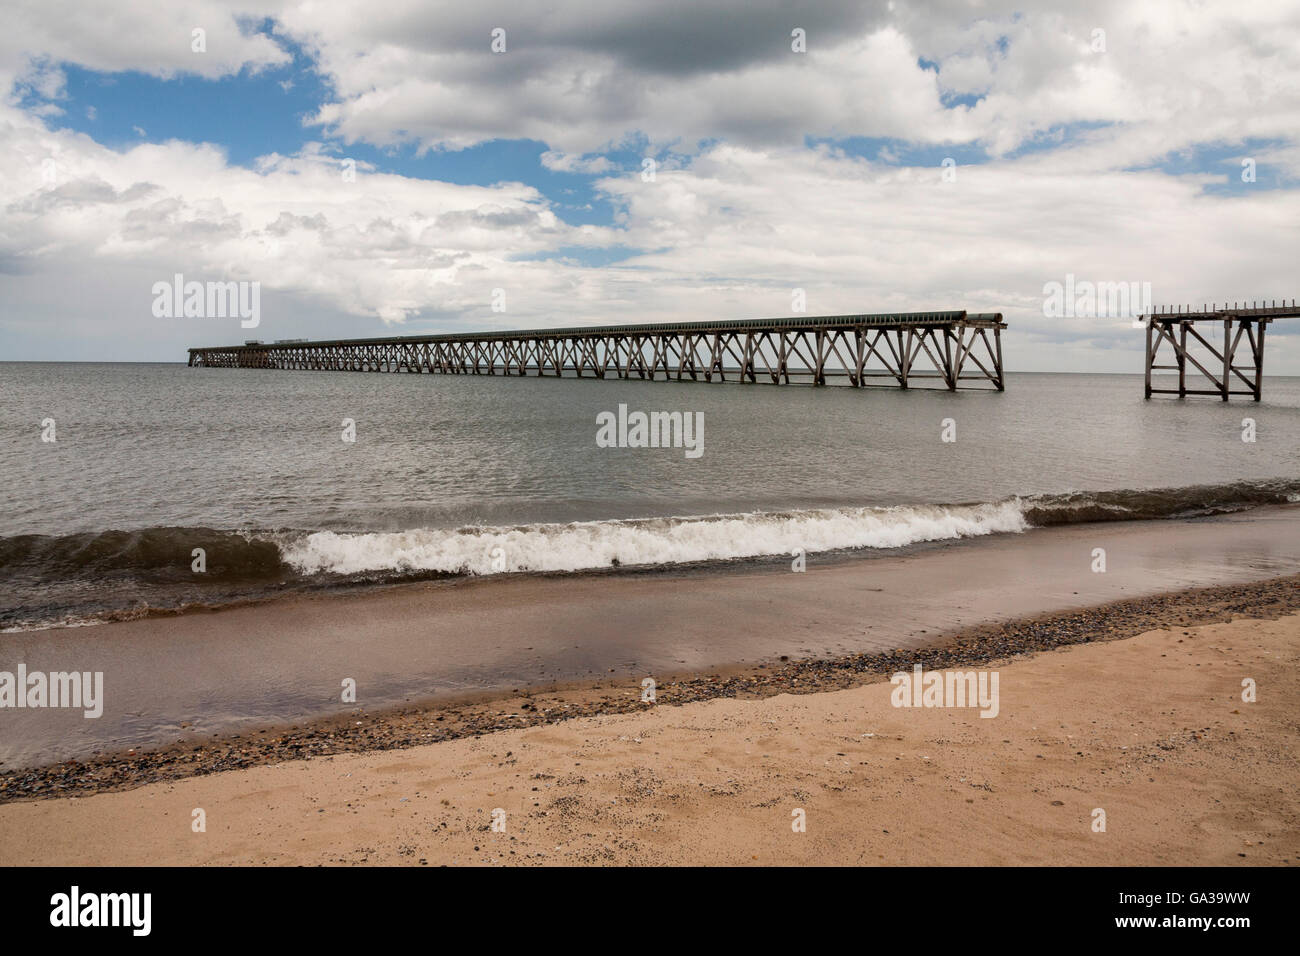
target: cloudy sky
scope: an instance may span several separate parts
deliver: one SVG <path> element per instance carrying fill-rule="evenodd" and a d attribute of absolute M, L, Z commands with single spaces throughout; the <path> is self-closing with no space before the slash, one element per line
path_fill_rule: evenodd
<path fill-rule="evenodd" d="M 0 0 L 0 359 L 184 361 L 186 346 L 274 338 L 352 336 L 789 314 L 793 289 L 805 289 L 808 314 L 964 308 L 1005 313 L 1010 370 L 1141 371 L 1142 336 L 1125 318 L 1045 317 L 1044 284 L 1063 281 L 1149 282 L 1156 305 L 1300 296 L 1300 0 L 1099 2 L 783 2 L 776 0 L 317 3 L 122 0 L 88 15 L 84 4 L 54 0 Z M 235 319 L 154 317 L 152 285 L 180 273 L 188 280 L 247 280 L 261 283 L 262 325 L 251 333 Z M 1269 371 L 1300 375 L 1300 318 L 1270 331 Z M 492 311 L 493 289 L 505 289 L 505 313 Z"/>

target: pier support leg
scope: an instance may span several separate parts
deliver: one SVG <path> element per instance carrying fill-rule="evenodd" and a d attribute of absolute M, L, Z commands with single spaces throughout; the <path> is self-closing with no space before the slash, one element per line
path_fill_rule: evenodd
<path fill-rule="evenodd" d="M 1262 393 L 1262 382 L 1264 351 L 1264 338 L 1267 321 L 1260 321 L 1256 323 L 1257 335 L 1257 349 L 1255 357 L 1255 379 L 1253 401 L 1257 402 L 1261 401 Z"/>
<path fill-rule="evenodd" d="M 996 368 L 997 378 L 996 387 L 999 392 L 1005 391 L 1005 383 L 1002 351 L 1000 337 L 1000 328 L 994 327 L 994 331 L 996 358 Z"/>
<path fill-rule="evenodd" d="M 1232 320 L 1228 317 L 1224 322 L 1223 353 L 1222 386 L 1221 400 L 1225 402 L 1229 401 L 1232 351 L 1231 332 Z"/>
<path fill-rule="evenodd" d="M 952 328 L 944 328 L 944 351 L 945 377 L 947 385 L 949 391 L 957 391 L 957 374 L 952 347 L 953 332 Z"/>
<path fill-rule="evenodd" d="M 1179 399 L 1186 398 L 1186 362 L 1187 340 L 1187 322 L 1180 322 L 1180 345 L 1178 357 Z"/>
<path fill-rule="evenodd" d="M 1150 399 L 1152 395 L 1152 369 L 1154 350 L 1154 319 L 1148 315 L 1146 327 L 1146 352 L 1145 375 L 1145 399 Z"/>

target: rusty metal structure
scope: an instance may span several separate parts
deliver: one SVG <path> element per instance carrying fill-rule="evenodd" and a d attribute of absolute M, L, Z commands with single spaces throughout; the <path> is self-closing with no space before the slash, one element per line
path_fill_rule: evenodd
<path fill-rule="evenodd" d="M 189 348 L 191 367 L 521 376 L 529 375 L 688 381 L 827 385 L 830 378 L 845 378 L 850 386 L 884 385 L 906 389 L 921 382 L 939 384 L 951 390 L 977 383 L 1005 390 L 1000 335 L 1005 326 L 1001 313 L 933 312 L 850 315 L 443 334 L 320 341 L 247 342 L 243 345 Z"/>
<path fill-rule="evenodd" d="M 1293 298 L 1290 304 L 1258 301 L 1226 304 L 1220 309 L 1217 303 L 1194 312 L 1190 307 L 1169 307 L 1141 317 L 1146 327 L 1145 398 L 1155 394 L 1216 396 L 1227 402 L 1233 395 L 1250 396 L 1258 402 L 1262 396 L 1265 331 L 1273 319 L 1300 317 Z M 1177 371 L 1178 388 L 1158 388 L 1153 386 L 1153 371 Z M 1188 388 L 1188 365 L 1194 366 L 1213 388 Z M 1158 365 L 1155 360 L 1165 342 L 1169 345 L 1174 365 Z M 1222 349 L 1212 343 L 1213 329 L 1222 324 Z"/>

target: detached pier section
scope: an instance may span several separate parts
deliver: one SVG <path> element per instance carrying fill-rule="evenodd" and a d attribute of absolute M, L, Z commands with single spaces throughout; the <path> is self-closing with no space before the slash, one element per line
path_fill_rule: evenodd
<path fill-rule="evenodd" d="M 320 341 L 247 342 L 243 345 L 189 349 L 189 366 L 324 371 L 404 372 L 473 375 L 606 377 L 703 381 L 790 384 L 792 375 L 801 382 L 825 386 L 829 377 L 846 377 L 851 386 L 882 385 L 907 388 L 919 382 L 940 383 L 952 391 L 972 381 L 1004 390 L 1000 332 L 1006 326 L 1000 313 L 941 312 L 874 314 L 550 329 Z"/>
<path fill-rule="evenodd" d="M 1254 401 L 1261 401 L 1265 334 L 1268 325 L 1273 319 L 1300 317 L 1293 298 L 1290 305 L 1264 302 L 1238 303 L 1196 311 L 1171 308 L 1142 317 L 1146 326 L 1146 356 L 1145 397 L 1149 399 L 1154 394 L 1219 396 L 1225 402 L 1233 395 L 1251 396 Z M 1178 388 L 1153 388 L 1153 371 L 1177 371 Z M 1214 388 L 1189 388 L 1187 378 L 1190 363 Z M 1161 346 L 1168 341 L 1172 353 L 1173 365 L 1155 365 Z M 1221 324 L 1222 350 L 1211 342 Z M 1201 357 L 1208 365 L 1197 359 L 1193 346 L 1202 347 Z"/>

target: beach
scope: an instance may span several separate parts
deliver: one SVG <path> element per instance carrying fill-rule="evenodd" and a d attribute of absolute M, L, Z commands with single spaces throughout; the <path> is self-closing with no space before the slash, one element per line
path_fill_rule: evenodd
<path fill-rule="evenodd" d="M 1300 697 L 1300 614 L 1275 613 L 1295 598 L 1296 580 L 1274 587 L 1272 601 L 1233 611 L 1230 589 L 1168 600 L 1159 609 L 1166 617 L 1229 616 L 1229 622 L 1155 628 L 1130 637 L 1084 642 L 983 664 L 1000 673 L 1000 706 L 993 720 L 973 708 L 897 708 L 883 678 L 843 690 L 701 701 L 674 706 L 663 697 L 646 704 L 631 690 L 631 712 L 564 720 L 389 751 L 290 760 L 87 796 L 11 802 L 0 807 L 0 863 L 15 864 L 347 865 L 810 864 L 1294 865 L 1300 857 L 1296 715 Z M 1245 677 L 1259 688 L 1255 703 L 1241 699 Z"/>

